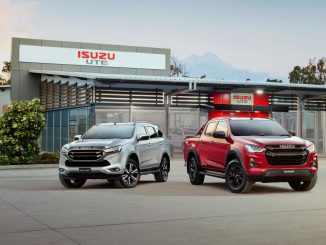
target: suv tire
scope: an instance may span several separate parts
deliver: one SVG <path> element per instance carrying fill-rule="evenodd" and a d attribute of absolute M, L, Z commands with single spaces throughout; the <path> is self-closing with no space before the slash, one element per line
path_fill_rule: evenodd
<path fill-rule="evenodd" d="M 87 179 L 75 179 L 77 180 L 68 179 L 64 178 L 60 173 L 59 175 L 59 179 L 62 185 L 67 188 L 79 188 L 83 186 L 85 184 L 86 180 Z"/>
<path fill-rule="evenodd" d="M 200 174 L 199 171 L 199 167 L 197 161 L 195 157 L 191 157 L 188 163 L 188 173 L 190 181 L 193 185 L 199 185 L 203 184 L 205 177 L 205 175 Z"/>
<path fill-rule="evenodd" d="M 307 181 L 290 181 L 289 184 L 292 189 L 296 191 L 308 191 L 312 189 L 313 189 L 316 184 L 317 180 L 317 172 L 312 178 L 311 180 Z"/>
<path fill-rule="evenodd" d="M 160 171 L 156 173 L 154 173 L 154 177 L 156 182 L 166 182 L 168 178 L 169 170 L 169 162 L 167 158 L 168 157 L 163 156 L 161 160 L 160 167 Z"/>
<path fill-rule="evenodd" d="M 116 180 L 115 181 L 116 186 L 124 188 L 133 188 L 139 183 L 140 175 L 140 171 L 139 167 L 138 162 L 132 159 L 128 159 L 127 163 L 126 164 L 125 170 L 120 179 Z"/>
<path fill-rule="evenodd" d="M 254 182 L 252 182 L 247 179 L 245 171 L 241 164 L 238 160 L 232 160 L 227 166 L 226 170 L 225 179 L 227 185 L 231 192 L 236 193 L 246 193 L 250 192 L 253 186 Z"/>

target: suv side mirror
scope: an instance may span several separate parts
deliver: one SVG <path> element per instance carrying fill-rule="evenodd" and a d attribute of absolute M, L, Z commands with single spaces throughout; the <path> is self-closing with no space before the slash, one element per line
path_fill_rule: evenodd
<path fill-rule="evenodd" d="M 74 140 L 80 140 L 82 136 L 83 135 L 75 135 L 74 138 Z"/>
<path fill-rule="evenodd" d="M 137 139 L 138 141 L 149 140 L 149 136 L 147 135 L 140 135 L 136 137 L 138 138 Z"/>
<path fill-rule="evenodd" d="M 216 138 L 224 138 L 225 139 L 227 137 L 225 132 L 223 131 L 217 131 L 213 133 L 213 137 Z"/>
<path fill-rule="evenodd" d="M 290 131 L 287 132 L 289 132 L 291 136 L 296 136 L 296 135 L 295 131 L 288 130 Z"/>

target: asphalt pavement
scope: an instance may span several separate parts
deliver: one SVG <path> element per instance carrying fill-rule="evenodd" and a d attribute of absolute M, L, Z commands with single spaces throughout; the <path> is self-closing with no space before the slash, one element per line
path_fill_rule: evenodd
<path fill-rule="evenodd" d="M 210 177 L 206 177 L 205 183 L 201 186 L 194 186 L 190 184 L 182 161 L 173 161 L 168 183 L 156 183 L 152 175 L 142 176 L 140 185 L 133 189 L 119 189 L 104 180 L 88 181 L 83 188 L 72 190 L 63 188 L 57 179 L 57 168 L 0 170 L 0 244 L 108 244 L 112 245 L 121 244 L 145 245 L 150 244 L 185 244 L 189 245 L 220 244 L 326 244 L 326 160 L 321 160 L 317 185 L 311 192 L 295 192 L 285 183 L 256 184 L 251 193 L 245 194 L 232 194 L 226 187 L 224 180 Z"/>

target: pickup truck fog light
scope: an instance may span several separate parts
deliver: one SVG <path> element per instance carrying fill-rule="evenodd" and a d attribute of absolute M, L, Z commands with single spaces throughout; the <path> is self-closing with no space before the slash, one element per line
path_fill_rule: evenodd
<path fill-rule="evenodd" d="M 252 168 L 256 167 L 257 164 L 255 158 L 250 158 L 250 165 L 249 163 L 250 168 Z"/>
<path fill-rule="evenodd" d="M 119 167 L 115 167 L 110 169 L 109 170 L 113 172 L 117 172 L 121 170 Z"/>
<path fill-rule="evenodd" d="M 313 157 L 311 165 L 311 167 L 317 167 L 317 157 L 315 157 L 317 156 Z"/>

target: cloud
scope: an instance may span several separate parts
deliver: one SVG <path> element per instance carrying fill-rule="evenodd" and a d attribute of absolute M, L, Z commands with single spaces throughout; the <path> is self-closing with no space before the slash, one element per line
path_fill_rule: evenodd
<path fill-rule="evenodd" d="M 33 20 L 33 13 L 37 10 L 39 5 L 39 1 L 34 0 L 24 1 L 0 0 L 0 7 L 1 11 L 0 18 L 0 65 L 1 69 L 4 61 L 10 60 L 11 48 L 11 38 L 17 36 L 15 37 L 20 37 L 27 36 L 32 33 L 36 30 L 36 26 Z"/>

